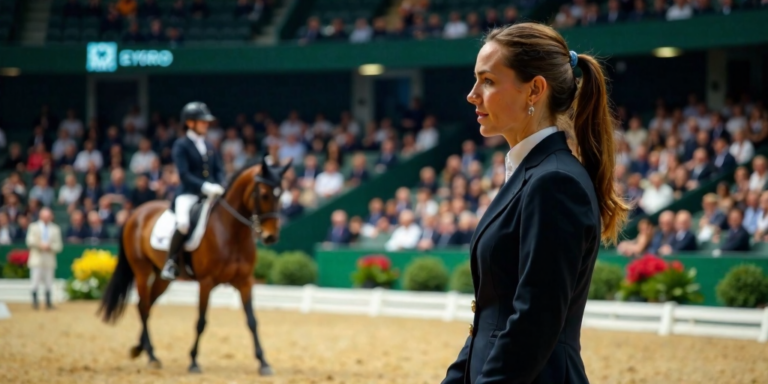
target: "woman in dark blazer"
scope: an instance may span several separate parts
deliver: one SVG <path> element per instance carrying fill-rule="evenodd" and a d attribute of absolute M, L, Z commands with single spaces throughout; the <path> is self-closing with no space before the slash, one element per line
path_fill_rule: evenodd
<path fill-rule="evenodd" d="M 506 159 L 506 181 L 478 224 L 469 248 L 476 301 L 471 304 L 474 315 L 468 337 L 455 362 L 449 366 L 443 384 L 588 383 L 580 352 L 580 329 L 592 272 L 601 241 L 614 242 L 628 211 L 628 206 L 615 193 L 612 179 L 614 164 L 614 123 L 609 112 L 605 80 L 599 63 L 593 57 L 569 51 L 562 37 L 551 28 L 533 23 L 523 23 L 491 31 L 478 55 L 475 71 L 477 80 L 467 99 L 475 106 L 481 133 L 485 137 L 502 135 L 511 147 Z M 573 132 L 572 151 L 564 130 Z M 583 79 L 578 84 L 574 70 L 578 66 Z"/>

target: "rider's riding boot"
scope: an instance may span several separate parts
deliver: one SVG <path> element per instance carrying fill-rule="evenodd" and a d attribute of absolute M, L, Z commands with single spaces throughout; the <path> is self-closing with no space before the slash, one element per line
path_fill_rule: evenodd
<path fill-rule="evenodd" d="M 161 272 L 161 277 L 165 280 L 173 280 L 177 278 L 179 274 L 179 271 L 177 259 L 184 239 L 184 235 L 176 229 L 172 237 L 169 249 L 167 260 Z"/>

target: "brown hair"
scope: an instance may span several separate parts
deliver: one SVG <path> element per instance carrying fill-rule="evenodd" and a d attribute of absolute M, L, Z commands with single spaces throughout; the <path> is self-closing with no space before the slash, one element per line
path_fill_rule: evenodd
<path fill-rule="evenodd" d="M 577 81 L 571 62 L 570 52 L 563 37 L 551 27 L 534 23 L 521 23 L 506 27 L 494 29 L 485 37 L 485 43 L 494 42 L 507 49 L 505 64 L 515 72 L 521 81 L 530 83 L 536 75 L 544 77 L 550 89 L 547 105 L 550 116 L 562 128 L 573 131 L 576 141 L 575 149 L 577 155 L 594 183 L 602 221 L 602 240 L 606 243 L 616 243 L 620 230 L 627 218 L 629 206 L 614 190 L 613 177 L 615 164 L 614 121 L 609 109 L 605 77 L 598 61 L 590 55 L 579 54 L 577 64 L 582 73 L 581 82 Z"/>

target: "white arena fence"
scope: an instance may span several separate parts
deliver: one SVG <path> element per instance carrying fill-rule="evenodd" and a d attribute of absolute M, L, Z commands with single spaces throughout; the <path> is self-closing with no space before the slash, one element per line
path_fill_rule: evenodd
<path fill-rule="evenodd" d="M 257 309 L 286 310 L 308 313 L 317 312 L 340 314 L 416 318 L 471 322 L 473 317 L 470 307 L 473 296 L 456 292 L 438 293 L 399 291 L 380 289 L 346 289 L 322 288 L 312 285 L 300 287 L 263 285 L 255 285 L 253 291 L 253 303 Z M 609 301 L 588 301 L 585 312 L 583 327 L 621 331 L 650 332 L 663 336 L 670 335 L 682 335 L 757 340 L 762 343 L 768 342 L 768 309 L 750 309 L 680 305 L 673 303 L 636 303 Z M 155 304 L 162 305 L 198 305 L 198 284 L 194 282 L 174 282 Z M 0 302 L 30 303 L 31 282 L 27 279 L 0 279 Z M 210 306 L 238 309 L 242 307 L 239 293 L 230 286 L 218 286 L 212 292 L 209 301 Z M 67 298 L 64 280 L 56 280 L 52 298 L 54 302 L 64 302 Z M 138 299 L 134 289 L 130 301 L 136 303 Z"/>

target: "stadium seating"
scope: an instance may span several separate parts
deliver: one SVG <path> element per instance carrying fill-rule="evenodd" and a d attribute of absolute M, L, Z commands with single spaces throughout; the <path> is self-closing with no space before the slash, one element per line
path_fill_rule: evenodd
<path fill-rule="evenodd" d="M 12 30 L 14 29 L 14 16 L 17 10 L 17 0 L 0 0 L 0 43 L 4 43 L 10 40 Z"/>

